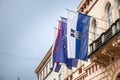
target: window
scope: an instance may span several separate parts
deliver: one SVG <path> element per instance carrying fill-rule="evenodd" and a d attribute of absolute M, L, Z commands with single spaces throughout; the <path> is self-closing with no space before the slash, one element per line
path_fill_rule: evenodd
<path fill-rule="evenodd" d="M 107 15 L 109 26 L 109 28 L 112 24 L 112 10 L 111 5 L 110 3 L 107 9 Z"/>
<path fill-rule="evenodd" d="M 50 68 L 51 64 L 51 59 L 49 62 L 49 67 L 47 68 Z"/>
<path fill-rule="evenodd" d="M 40 73 L 39 76 L 39 80 L 42 80 L 42 73 Z"/>
<path fill-rule="evenodd" d="M 97 65 L 98 64 L 95 64 L 96 70 L 97 71 L 98 70 Z"/>
<path fill-rule="evenodd" d="M 93 22 L 94 34 L 94 41 L 97 37 L 97 29 L 96 20 L 94 18 Z"/>
<path fill-rule="evenodd" d="M 61 78 L 61 74 L 59 74 L 59 80 L 63 80 Z"/>
<path fill-rule="evenodd" d="M 91 73 L 91 68 L 89 68 L 89 76 Z"/>
<path fill-rule="evenodd" d="M 96 19 L 93 19 L 92 22 L 92 27 L 93 37 L 95 41 L 97 38 L 97 30 Z"/>
<path fill-rule="evenodd" d="M 94 64 L 92 67 L 92 72 L 94 72 Z"/>
<path fill-rule="evenodd" d="M 48 64 L 46 64 L 46 74 L 48 74 Z"/>
<path fill-rule="evenodd" d="M 88 70 L 86 70 L 86 76 L 88 76 Z"/>
<path fill-rule="evenodd" d="M 82 68 L 79 69 L 79 74 L 83 73 L 82 72 Z"/>
<path fill-rule="evenodd" d="M 120 0 L 118 0 L 118 5 L 120 5 Z"/>
<path fill-rule="evenodd" d="M 41 73 L 41 80 L 43 79 L 43 70 Z"/>
<path fill-rule="evenodd" d="M 52 59 L 50 59 L 47 64 L 48 66 L 48 74 L 50 71 L 51 62 L 50 64 L 51 60 Z"/>
<path fill-rule="evenodd" d="M 118 12 L 120 18 L 120 0 L 118 0 Z"/>
<path fill-rule="evenodd" d="M 43 79 L 45 76 L 45 69 L 43 69 Z"/>
<path fill-rule="evenodd" d="M 70 80 L 74 79 L 73 78 L 72 74 L 70 77 Z"/>

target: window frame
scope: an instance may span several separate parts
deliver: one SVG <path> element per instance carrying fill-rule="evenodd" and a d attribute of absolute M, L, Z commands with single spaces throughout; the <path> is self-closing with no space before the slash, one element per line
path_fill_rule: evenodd
<path fill-rule="evenodd" d="M 97 38 L 97 26 L 96 19 L 93 19 L 92 22 L 92 27 L 93 35 L 93 39 L 96 40 Z"/>
<path fill-rule="evenodd" d="M 118 0 L 116 1 L 118 6 L 117 5 L 118 11 L 118 15 L 120 19 L 120 0 Z"/>
<path fill-rule="evenodd" d="M 109 27 L 111 26 L 113 21 L 112 12 L 112 8 L 111 4 L 109 4 L 106 11 L 107 12 L 107 16 Z"/>

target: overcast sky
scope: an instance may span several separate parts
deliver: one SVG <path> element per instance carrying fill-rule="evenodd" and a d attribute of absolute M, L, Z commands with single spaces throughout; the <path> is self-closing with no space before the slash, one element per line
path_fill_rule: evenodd
<path fill-rule="evenodd" d="M 64 9 L 70 9 L 76 11 L 79 4 L 81 0 L 0 0 L 0 80 L 17 80 L 17 77 L 20 77 L 20 80 L 36 80 L 37 78 L 35 73 L 34 72 L 37 67 L 51 46 L 53 41 L 53 37 L 54 29 L 53 27 L 57 27 L 57 20 L 61 19 L 60 18 L 60 16 L 66 17 L 67 11 Z"/>

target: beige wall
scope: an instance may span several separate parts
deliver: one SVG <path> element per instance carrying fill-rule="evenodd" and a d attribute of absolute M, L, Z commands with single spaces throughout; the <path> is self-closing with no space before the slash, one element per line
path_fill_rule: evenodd
<path fill-rule="evenodd" d="M 41 76 L 39 76 L 39 79 L 39 80 L 43 80 L 44 77 L 45 77 L 47 78 L 44 79 L 47 80 L 59 80 L 59 74 L 61 74 L 61 80 L 66 79 L 64 78 L 68 78 L 70 80 L 70 76 L 73 75 L 73 80 L 80 80 L 81 77 L 81 80 L 83 80 L 84 77 L 84 80 L 115 80 L 116 77 L 120 71 L 120 60 L 118 60 L 105 67 L 103 67 L 94 63 L 92 63 L 89 59 L 88 62 L 80 61 L 79 59 L 78 66 L 77 68 L 73 68 L 72 70 L 69 70 L 65 67 L 67 66 L 62 66 L 62 71 L 61 69 L 60 73 L 51 72 L 47 77 L 46 76 L 48 74 L 48 73 L 45 73 L 45 76 L 44 75 L 43 77 L 43 73 L 44 69 L 46 69 L 46 65 L 47 65 L 48 65 L 48 69 L 50 68 L 49 64 L 50 58 L 49 58 L 46 63 L 46 64 L 44 64 L 40 71 L 39 70 L 39 75 L 41 75 L 42 75 L 42 79 Z M 100 34 L 101 36 L 101 33 L 105 32 L 109 27 L 107 18 L 107 13 L 106 11 L 108 4 L 111 4 L 112 8 L 112 16 L 113 22 L 117 19 L 119 18 L 118 9 L 119 8 L 117 2 L 118 4 L 117 0 L 98 0 L 98 1 L 88 14 L 88 15 L 92 16 L 91 18 L 89 32 L 90 32 L 89 35 L 89 44 L 94 41 L 93 36 L 94 36 L 93 32 L 94 32 L 92 24 L 92 20 L 95 19 L 96 19 L 97 31 L 97 36 L 98 38 Z M 92 0 L 93 2 L 91 2 L 89 6 L 88 5 L 86 9 L 87 11 L 94 2 L 96 0 Z M 79 69 L 81 69 L 82 67 L 82 73 L 79 73 Z M 89 49 L 89 55 L 90 53 L 90 47 Z M 81 3 L 82 4 L 78 6 L 80 6 L 83 4 Z M 84 3 L 85 0 L 83 0 Z M 49 72 L 49 70 L 47 71 Z"/>
<path fill-rule="evenodd" d="M 43 80 L 50 72 L 50 59 L 49 57 L 46 61 L 46 62 L 39 71 L 37 75 L 39 76 L 38 79 L 39 80 Z"/>
<path fill-rule="evenodd" d="M 106 11 L 108 10 L 106 10 L 109 3 L 111 4 L 112 8 L 112 16 L 113 22 L 119 17 L 117 9 L 117 2 L 114 1 L 116 0 L 98 0 L 98 2 L 96 4 L 91 10 L 88 14 L 88 15 L 92 16 L 91 19 L 90 26 L 91 24 L 90 29 L 90 31 L 89 36 L 90 34 L 89 38 L 92 39 L 92 40 L 89 40 L 89 43 L 93 42 L 92 41 L 93 39 L 93 33 L 90 32 L 95 32 L 93 31 L 92 20 L 95 19 L 96 19 L 97 29 L 97 35 L 99 35 L 105 31 L 104 29 L 108 29 L 109 27 L 108 23 L 107 20 L 108 22 L 107 17 L 107 12 Z"/>
<path fill-rule="evenodd" d="M 115 80 L 115 78 L 118 74 L 120 71 L 117 70 L 120 70 L 120 60 L 117 61 L 112 63 L 108 66 L 106 67 L 102 67 L 98 65 L 97 64 L 97 69 L 96 71 L 96 66 L 95 64 L 90 62 L 90 59 L 88 62 L 84 62 L 82 61 L 80 62 L 84 64 L 82 73 L 80 75 L 78 72 L 77 68 L 71 71 L 71 73 L 69 70 L 69 75 L 64 76 L 66 77 L 70 77 L 68 76 L 72 74 L 73 76 L 73 80 L 77 80 L 80 79 L 80 76 L 83 80 L 82 76 L 83 77 L 84 75 L 84 80 Z M 93 42 L 94 39 L 93 38 L 93 33 L 91 32 L 94 32 L 92 24 L 92 20 L 95 19 L 96 19 L 97 29 L 97 35 L 98 33 L 97 37 L 98 37 L 109 28 L 107 17 L 107 13 L 106 11 L 108 4 L 111 4 L 112 10 L 112 14 L 113 24 L 119 17 L 118 8 L 118 4 L 116 3 L 119 3 L 115 1 L 117 0 L 98 0 L 98 2 L 96 4 L 91 10 L 88 14 L 88 15 L 92 16 L 91 18 L 89 32 L 90 32 L 89 34 L 89 38 L 93 40 L 91 40 L 89 40 L 89 45 L 92 41 Z M 86 70 L 89 69 L 89 67 L 91 71 L 90 75 L 88 70 L 88 76 L 85 76 L 86 74 Z M 86 9 L 88 10 L 93 2 L 92 1 L 89 7 L 88 5 Z M 93 67 L 94 65 L 94 72 L 92 72 L 92 68 L 90 67 Z M 68 71 L 67 69 L 65 73 L 68 73 Z M 80 65 L 80 63 L 78 67 L 79 69 Z M 90 55 L 90 51 L 89 49 L 89 53 Z M 92 0 L 94 1 L 96 0 Z"/>

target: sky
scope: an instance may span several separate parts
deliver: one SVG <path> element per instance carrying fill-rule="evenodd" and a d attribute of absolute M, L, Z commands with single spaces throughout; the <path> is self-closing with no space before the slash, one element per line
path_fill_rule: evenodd
<path fill-rule="evenodd" d="M 58 28 L 57 27 L 58 21 L 60 18 L 60 16 L 66 17 L 67 16 L 67 12 L 66 9 L 77 11 L 77 8 L 80 3 L 81 0 L 0 0 L 0 80 L 17 80 L 18 77 L 20 77 L 20 80 L 37 80 L 36 73 L 35 75 L 35 70 L 50 48 L 53 42 L 54 32 L 54 27 Z"/>

